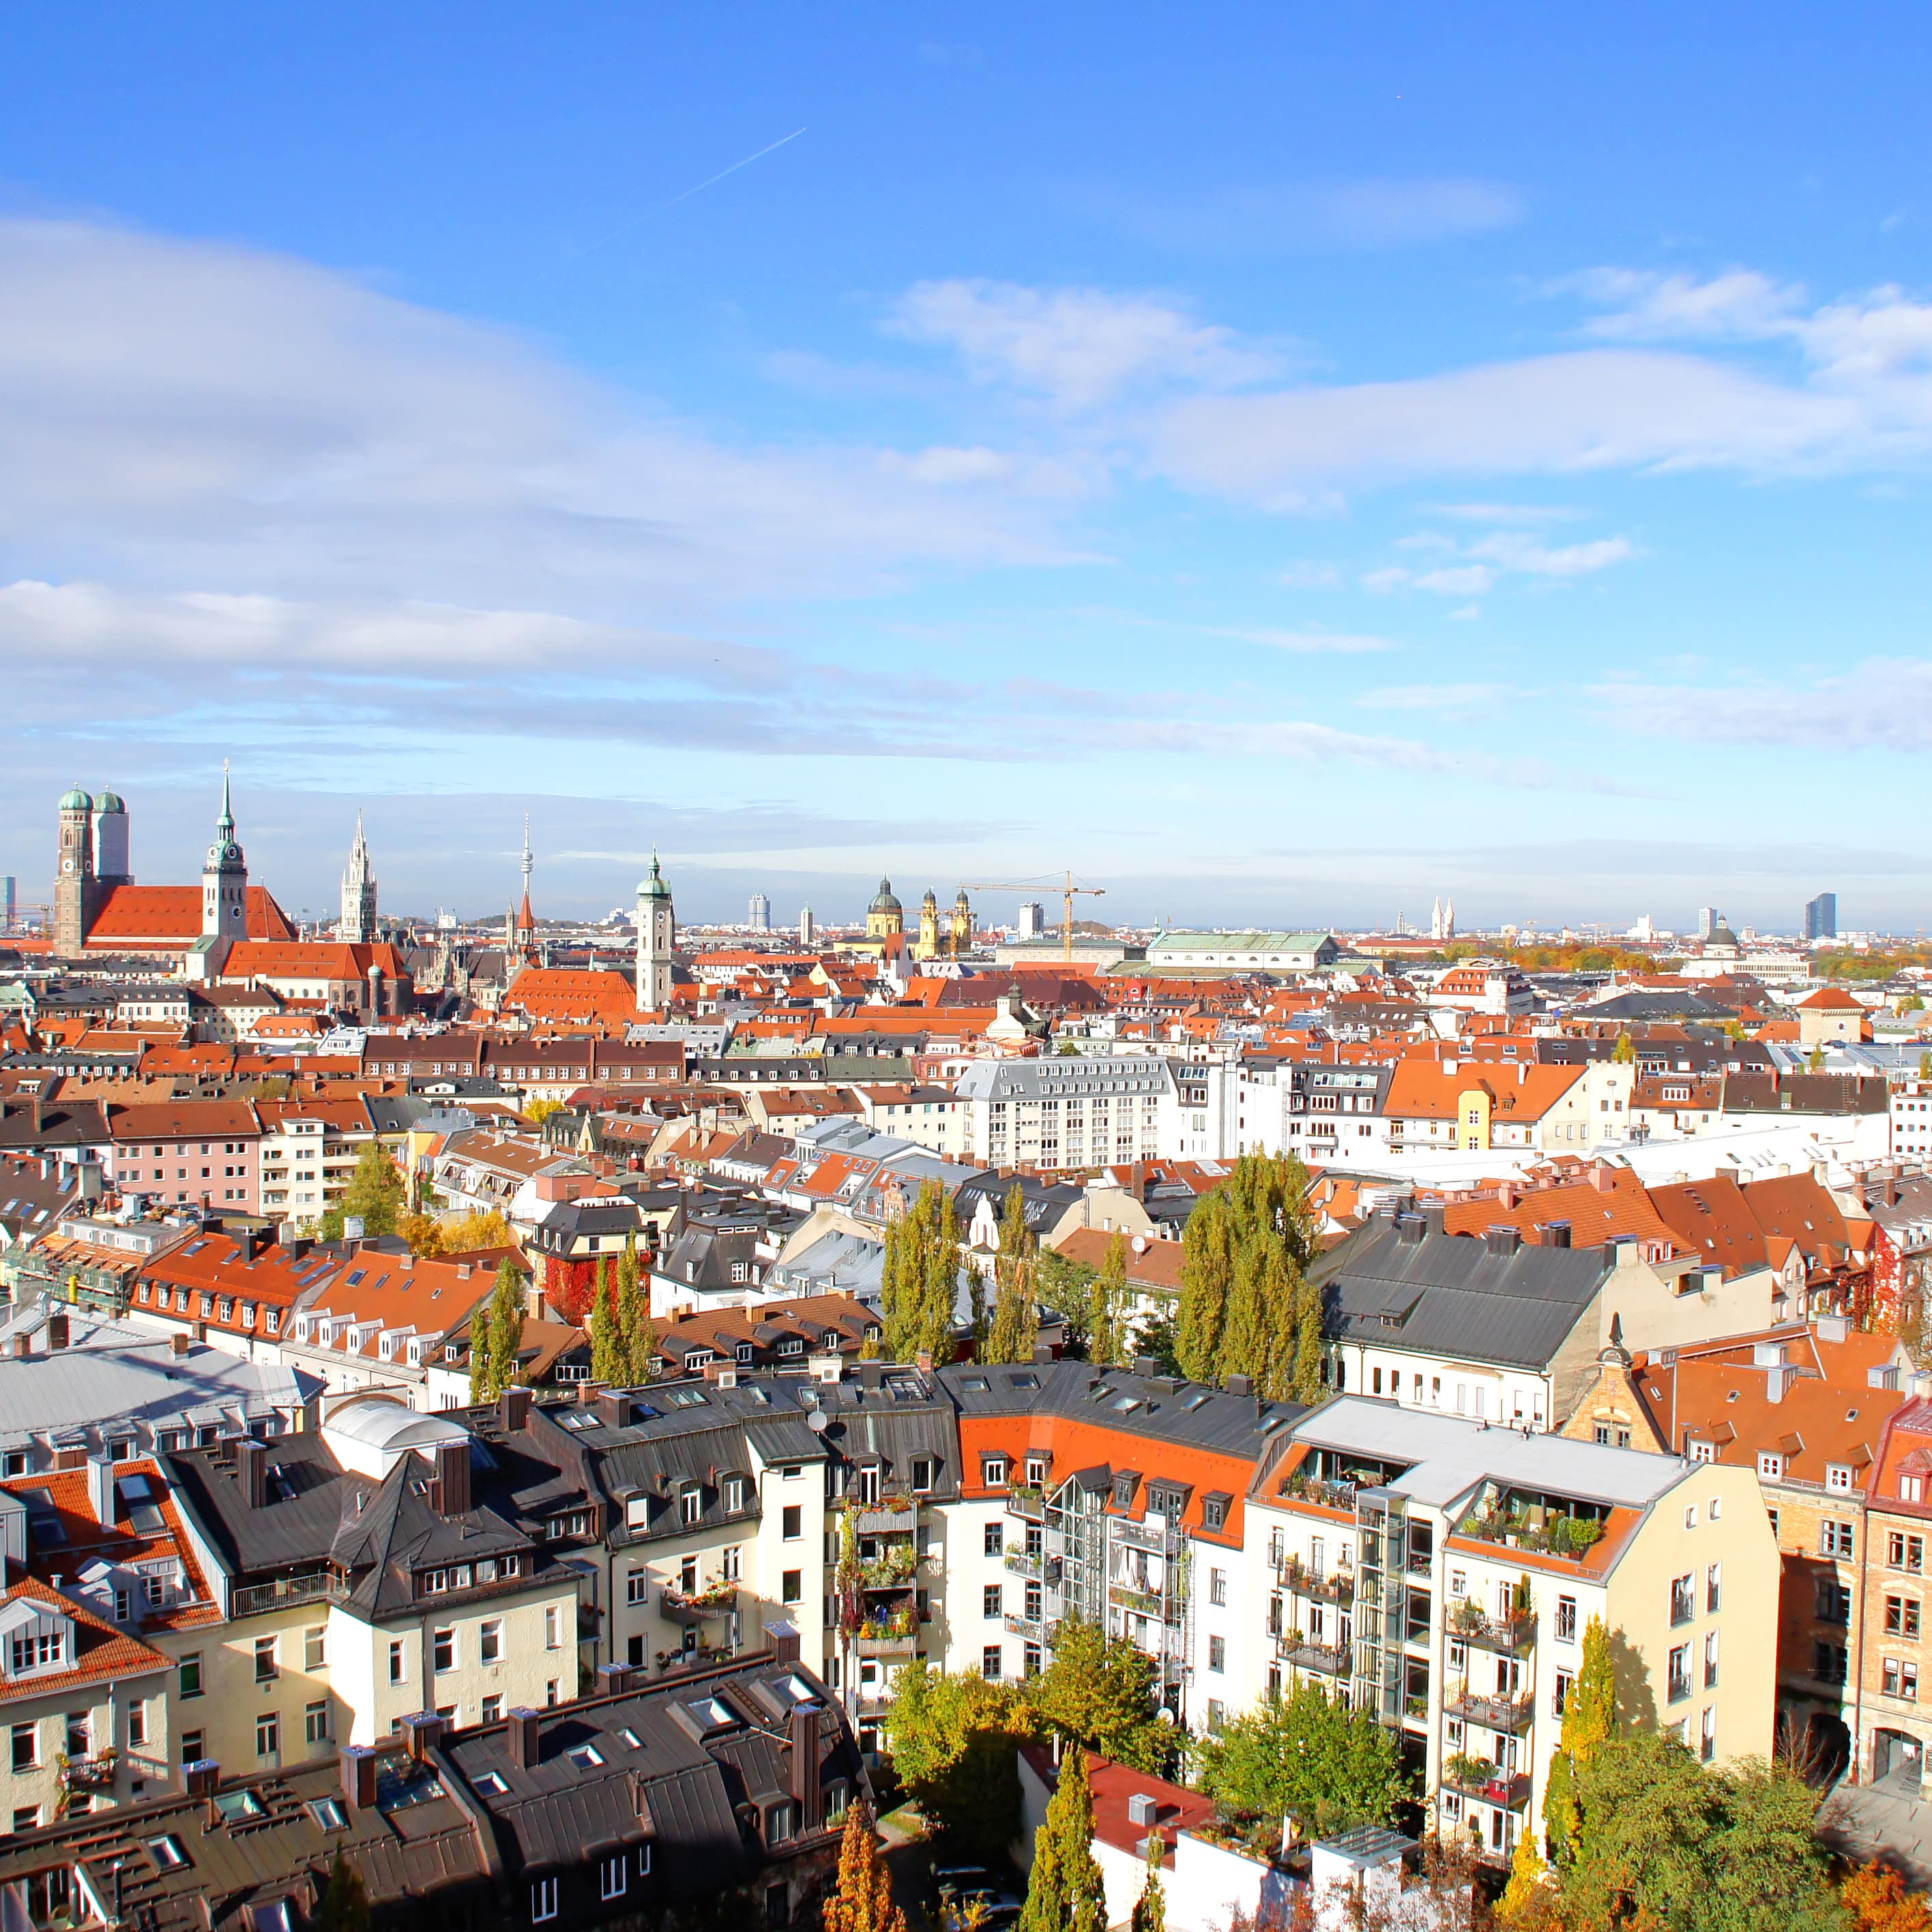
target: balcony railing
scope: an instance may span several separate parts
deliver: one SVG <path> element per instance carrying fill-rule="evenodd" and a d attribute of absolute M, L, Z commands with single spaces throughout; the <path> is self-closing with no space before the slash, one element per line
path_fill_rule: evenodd
<path fill-rule="evenodd" d="M 1277 1652 L 1282 1660 L 1300 1669 L 1333 1677 L 1345 1677 L 1351 1674 L 1351 1660 L 1348 1649 L 1341 1647 L 1333 1648 L 1306 1642 L 1292 1642 L 1287 1636 L 1277 1639 Z"/>
<path fill-rule="evenodd" d="M 1534 1698 L 1528 1694 L 1519 1697 L 1484 1696 L 1464 1692 L 1448 1700 L 1444 1706 L 1447 1713 L 1507 1735 L 1518 1735 L 1530 1729 L 1534 1720 Z"/>
<path fill-rule="evenodd" d="M 66 1789 L 90 1790 L 109 1790 L 114 1785 L 118 1762 L 118 1753 L 110 1747 L 96 1754 L 69 1757 L 59 1770 L 59 1781 Z"/>
<path fill-rule="evenodd" d="M 1526 1774 L 1508 1772 L 1484 1760 L 1450 1757 L 1443 1766 L 1442 1784 L 1481 1802 L 1505 1809 L 1516 1809 L 1528 1802 L 1532 1781 Z"/>
<path fill-rule="evenodd" d="M 856 1506 L 857 1533 L 868 1535 L 914 1533 L 916 1526 L 918 1498 L 910 1492 L 889 1492 L 872 1500 L 860 1499 Z"/>
<path fill-rule="evenodd" d="M 737 1583 L 720 1582 L 692 1592 L 667 1586 L 661 1593 L 662 1609 L 667 1619 L 686 1624 L 706 1618 L 724 1616 L 736 1608 L 739 1588 Z"/>
<path fill-rule="evenodd" d="M 1162 1613 L 1164 1600 L 1161 1593 L 1122 1582 L 1110 1582 L 1108 1589 L 1108 1600 L 1114 1605 L 1145 1615 L 1158 1616 Z"/>
<path fill-rule="evenodd" d="M 1007 1613 L 1004 1618 L 1004 1627 L 1008 1633 L 1038 1640 L 1043 1640 L 1046 1632 L 1044 1615 L 1030 1616 L 1022 1614 Z"/>
<path fill-rule="evenodd" d="M 1352 1514 L 1356 1506 L 1357 1485 L 1350 1483 L 1324 1480 L 1295 1472 L 1288 1478 L 1281 1492 L 1284 1499 L 1310 1502 Z"/>
<path fill-rule="evenodd" d="M 855 1648 L 860 1657 L 902 1656 L 913 1654 L 921 1640 L 916 1630 L 903 1633 L 860 1630 L 854 1640 Z"/>
<path fill-rule="evenodd" d="M 1346 1606 L 1352 1603 L 1357 1592 L 1353 1571 L 1344 1570 L 1318 1575 L 1292 1557 L 1277 1568 L 1284 1588 L 1303 1598 Z"/>
<path fill-rule="evenodd" d="M 329 1572 L 275 1579 L 271 1582 L 237 1586 L 232 1593 L 230 1616 L 238 1618 L 278 1606 L 313 1601 L 344 1600 L 349 1592 L 347 1581 Z"/>
<path fill-rule="evenodd" d="M 1022 1576 L 1036 1579 L 1042 1576 L 1045 1559 L 1042 1556 L 1030 1554 L 1022 1552 L 1008 1552 L 1004 1557 L 1005 1568 Z"/>
<path fill-rule="evenodd" d="M 1538 1621 L 1534 1612 L 1514 1612 L 1505 1617 L 1494 1618 L 1460 1609 L 1450 1618 L 1450 1634 L 1471 1645 L 1513 1656 L 1522 1654 L 1534 1647 Z"/>
<path fill-rule="evenodd" d="M 1008 1492 L 1005 1502 L 1006 1513 L 1034 1522 L 1043 1522 L 1045 1513 L 1043 1491 L 1036 1486 L 1022 1485 L 1015 1486 Z"/>

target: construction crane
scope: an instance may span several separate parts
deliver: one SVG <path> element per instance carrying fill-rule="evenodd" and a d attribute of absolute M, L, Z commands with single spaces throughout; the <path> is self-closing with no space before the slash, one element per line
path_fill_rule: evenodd
<path fill-rule="evenodd" d="M 1064 898 L 1063 957 L 1070 962 L 1073 952 L 1074 899 L 1079 896 L 1104 896 L 1106 889 L 1076 886 L 1070 868 L 1064 869 L 1063 881 L 1057 886 L 1048 879 L 1015 882 L 962 881 L 962 891 L 1010 890 L 1024 893 L 1042 890 L 1060 891 Z"/>

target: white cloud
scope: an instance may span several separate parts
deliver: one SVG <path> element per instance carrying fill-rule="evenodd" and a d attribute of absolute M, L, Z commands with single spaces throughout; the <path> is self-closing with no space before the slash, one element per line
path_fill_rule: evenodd
<path fill-rule="evenodd" d="M 0 527 L 49 576 L 125 576 L 152 585 L 563 608 L 585 618 L 628 617 L 640 592 L 704 608 L 748 596 L 878 587 L 907 566 L 1048 560 L 1063 553 L 1036 500 L 992 473 L 944 491 L 908 491 L 874 450 L 736 446 L 559 366 L 512 336 L 430 311 L 309 263 L 238 247 L 156 237 L 81 223 L 0 220 Z"/>
<path fill-rule="evenodd" d="M 1588 694 L 1633 730 L 1699 742 L 1788 747 L 1814 752 L 1822 748 L 1922 754 L 1932 750 L 1932 661 L 1920 658 L 1870 658 L 1858 663 L 1843 674 L 1802 682 L 1787 681 L 1701 686 L 1634 682 L 1602 685 Z"/>
<path fill-rule="evenodd" d="M 1467 555 L 1495 562 L 1512 572 L 1562 578 L 1588 574 L 1634 558 L 1637 554 L 1634 546 L 1622 537 L 1616 537 L 1552 548 L 1536 538 L 1519 532 L 1498 532 L 1469 544 Z"/>
<path fill-rule="evenodd" d="M 1210 389 L 1237 387 L 1278 372 L 1274 354 L 1244 343 L 1229 328 L 1201 324 L 1180 309 L 1149 296 L 1118 296 L 1092 289 L 1039 290 L 989 280 L 922 281 L 909 290 L 886 322 L 890 331 L 910 340 L 950 346 L 979 380 L 1004 382 L 1044 394 L 1062 409 L 1078 411 L 1108 401 L 1131 386 L 1149 382 L 1177 382 Z"/>
<path fill-rule="evenodd" d="M 1483 594 L 1494 586 L 1498 572 L 1485 564 L 1448 565 L 1420 573 L 1401 566 L 1385 567 L 1366 574 L 1361 580 L 1363 587 L 1373 593 L 1385 594 L 1400 589 L 1414 589 L 1446 596 L 1466 596 Z"/>
<path fill-rule="evenodd" d="M 1523 694 L 1509 687 L 1492 683 L 1467 682 L 1388 687 L 1360 694 L 1354 702 L 1368 708 L 1438 712 L 1461 712 L 1520 698 Z"/>

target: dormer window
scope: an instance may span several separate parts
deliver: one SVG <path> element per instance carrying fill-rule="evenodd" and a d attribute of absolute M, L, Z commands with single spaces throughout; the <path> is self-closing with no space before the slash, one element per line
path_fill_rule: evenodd
<path fill-rule="evenodd" d="M 1782 1480 L 1785 1469 L 1785 1457 L 1780 1454 L 1767 1451 L 1760 1453 L 1758 1457 L 1758 1473 L 1762 1479 L 1773 1480 Z"/>
<path fill-rule="evenodd" d="M 1029 1455 L 1025 1460 L 1025 1483 L 1028 1486 L 1037 1488 L 1044 1485 L 1047 1480 L 1049 1466 L 1048 1458 Z"/>
<path fill-rule="evenodd" d="M 1009 1481 L 1009 1463 L 1007 1459 L 1001 1456 L 992 1456 L 982 1458 L 982 1480 L 987 1487 L 1004 1488 Z"/>

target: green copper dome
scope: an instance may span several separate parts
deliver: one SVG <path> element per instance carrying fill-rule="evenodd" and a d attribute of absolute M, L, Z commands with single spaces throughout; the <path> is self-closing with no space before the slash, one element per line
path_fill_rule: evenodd
<path fill-rule="evenodd" d="M 668 899 L 670 896 L 669 887 L 662 877 L 658 856 L 654 850 L 649 876 L 639 886 L 638 896 L 641 899 Z"/>
<path fill-rule="evenodd" d="M 93 808 L 98 812 L 124 814 L 127 809 L 124 800 L 116 794 L 110 790 L 106 790 L 95 796 Z"/>
<path fill-rule="evenodd" d="M 901 902 L 893 894 L 889 878 L 882 878 L 878 893 L 870 904 L 868 910 L 873 913 L 897 912 L 902 910 Z"/>
<path fill-rule="evenodd" d="M 63 796 L 59 802 L 58 809 L 63 812 L 74 811 L 91 812 L 94 808 L 94 802 L 88 794 L 76 787 Z"/>

